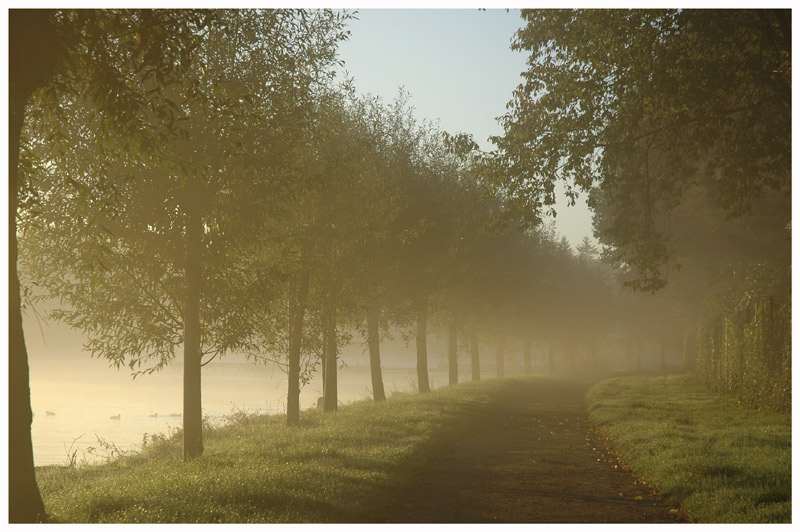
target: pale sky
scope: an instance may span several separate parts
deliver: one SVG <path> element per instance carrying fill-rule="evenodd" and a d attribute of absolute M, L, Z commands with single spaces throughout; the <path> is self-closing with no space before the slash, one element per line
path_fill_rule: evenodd
<path fill-rule="evenodd" d="M 503 134 L 495 118 L 503 114 L 511 93 L 521 81 L 520 73 L 526 69 L 526 54 L 509 50 L 510 40 L 522 23 L 518 10 L 492 9 L 381 9 L 361 9 L 349 26 L 351 33 L 349 41 L 340 45 L 339 54 L 358 91 L 379 96 L 387 103 L 392 102 L 402 85 L 409 93 L 417 118 L 439 123 L 440 128 L 451 133 L 462 132 L 471 133 L 484 150 L 494 146 L 487 140 L 489 136 Z M 591 214 L 582 199 L 573 207 L 567 207 L 563 198 L 557 208 L 556 229 L 575 246 L 586 236 L 592 237 Z"/>

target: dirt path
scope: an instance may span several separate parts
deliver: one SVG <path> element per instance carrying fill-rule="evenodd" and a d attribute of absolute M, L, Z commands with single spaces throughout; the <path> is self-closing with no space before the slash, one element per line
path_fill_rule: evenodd
<path fill-rule="evenodd" d="M 583 398 L 593 381 L 544 380 L 520 382 L 476 431 L 450 446 L 432 465 L 428 474 L 420 479 L 388 521 L 396 523 L 646 523 L 681 522 L 681 517 L 633 476 L 599 455 L 593 448 L 599 444 L 587 441 L 587 417 Z"/>

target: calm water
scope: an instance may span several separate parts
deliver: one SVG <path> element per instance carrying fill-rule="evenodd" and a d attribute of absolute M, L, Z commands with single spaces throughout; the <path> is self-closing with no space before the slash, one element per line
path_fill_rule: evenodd
<path fill-rule="evenodd" d="M 52 328 L 45 331 L 45 343 L 40 331 L 26 322 L 26 335 L 31 375 L 31 402 L 35 417 L 32 427 L 35 465 L 65 464 L 73 454 L 79 463 L 100 461 L 110 452 L 99 441 L 106 442 L 124 450 L 138 450 L 145 434 L 168 433 L 182 425 L 182 368 L 171 366 L 157 373 L 132 379 L 127 369 L 118 370 L 82 351 L 80 337 L 73 334 L 54 333 Z M 237 411 L 268 413 L 285 413 L 286 375 L 276 366 L 257 366 L 235 356 L 211 363 L 203 368 L 202 387 L 203 414 L 220 423 L 225 416 Z M 339 371 L 339 400 L 344 403 L 371 397 L 371 387 L 366 355 L 356 347 L 348 350 L 343 357 L 348 367 Z M 415 377 L 411 355 L 403 358 L 405 347 L 399 344 L 391 344 L 382 348 L 383 377 L 387 396 L 394 391 L 411 391 Z M 321 377 L 317 376 L 301 390 L 301 408 L 313 407 L 322 393 Z M 431 378 L 434 385 L 446 383 L 447 375 L 437 367 L 445 355 L 432 349 L 430 358 Z"/>
<path fill-rule="evenodd" d="M 65 371 L 61 379 L 37 379 L 32 371 L 32 404 L 35 415 L 32 430 L 35 465 L 64 464 L 75 451 L 78 461 L 94 462 L 109 453 L 98 444 L 98 438 L 125 450 L 139 449 L 144 434 L 166 433 L 181 426 L 182 397 L 180 368 L 170 368 L 161 373 L 142 377 L 132 381 L 128 375 L 103 367 L 103 373 L 75 375 Z M 268 413 L 285 413 L 286 377 L 279 369 L 251 366 L 246 368 L 221 362 L 214 368 L 206 365 L 203 377 L 203 413 L 215 422 L 221 422 L 225 416 L 237 411 Z M 348 367 L 339 372 L 339 399 L 345 403 L 370 396 L 369 373 L 364 367 Z M 387 392 L 410 390 L 413 371 L 385 368 L 384 381 Z M 314 407 L 322 391 L 321 379 L 315 379 L 303 388 L 301 395 L 301 408 Z M 91 454 L 91 446 L 97 450 Z"/>

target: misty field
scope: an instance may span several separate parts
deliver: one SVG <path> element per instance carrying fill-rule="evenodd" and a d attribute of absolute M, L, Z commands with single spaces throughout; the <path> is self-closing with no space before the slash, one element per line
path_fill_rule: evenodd
<path fill-rule="evenodd" d="M 685 376 L 621 378 L 605 381 L 592 388 L 587 395 L 590 418 L 611 441 L 625 468 L 629 466 L 647 483 L 658 488 L 662 496 L 672 503 L 677 504 L 695 521 L 740 523 L 791 522 L 791 415 L 758 410 L 751 406 L 709 391 Z"/>

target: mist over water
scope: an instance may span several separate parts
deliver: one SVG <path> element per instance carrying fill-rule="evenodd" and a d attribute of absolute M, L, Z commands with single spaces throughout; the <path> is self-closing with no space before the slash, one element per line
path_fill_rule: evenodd
<path fill-rule="evenodd" d="M 123 451 L 140 450 L 144 434 L 168 434 L 182 426 L 182 355 L 178 353 L 173 364 L 159 372 L 132 379 L 130 369 L 110 367 L 108 361 L 94 358 L 82 349 L 82 340 L 78 334 L 54 324 L 44 328 L 44 336 L 34 321 L 26 317 L 25 329 L 30 361 L 31 402 L 34 415 L 32 430 L 35 466 L 65 465 L 73 454 L 78 464 L 102 461 L 111 451 L 110 444 Z M 257 365 L 238 355 L 229 355 L 204 367 L 202 377 L 202 412 L 213 423 L 222 423 L 227 415 L 240 411 L 251 413 L 285 413 L 287 382 L 285 373 L 276 365 Z M 367 356 L 358 344 L 343 348 L 342 358 L 345 365 L 338 373 L 339 402 L 343 404 L 371 397 L 371 385 Z M 412 350 L 399 341 L 382 345 L 382 363 L 384 383 L 387 394 L 413 391 L 416 377 Z M 443 348 L 431 350 L 429 373 L 434 387 L 446 384 L 447 374 L 443 364 L 445 357 Z M 322 393 L 322 374 L 316 373 L 311 381 L 303 387 L 300 397 L 302 409 L 314 407 Z M 465 365 L 462 380 L 467 379 L 469 367 Z"/>

